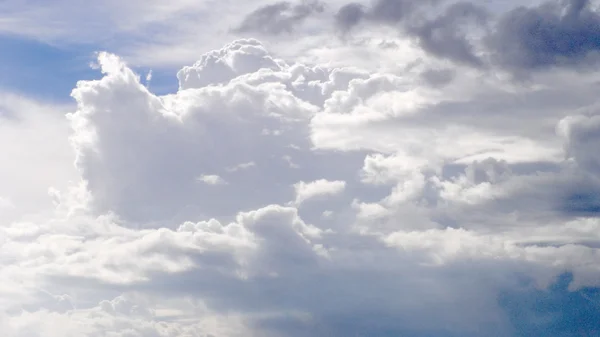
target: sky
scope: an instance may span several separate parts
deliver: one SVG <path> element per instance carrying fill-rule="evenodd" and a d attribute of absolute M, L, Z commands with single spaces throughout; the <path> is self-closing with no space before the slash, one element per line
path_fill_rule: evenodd
<path fill-rule="evenodd" d="M 4 0 L 0 2 L 0 329 L 6 337 L 249 337 L 390 336 L 425 337 L 600 336 L 600 70 L 600 2 L 591 0 L 550 0 L 544 1 L 364 0 L 237 1 L 231 0 L 111 0 L 88 2 L 73 0 Z"/>

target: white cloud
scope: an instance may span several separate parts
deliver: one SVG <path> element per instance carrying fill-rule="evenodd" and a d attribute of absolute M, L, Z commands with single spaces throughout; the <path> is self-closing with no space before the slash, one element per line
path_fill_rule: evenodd
<path fill-rule="evenodd" d="M 213 185 L 226 184 L 226 181 L 221 178 L 220 176 L 216 175 L 203 175 L 196 179 L 210 185 Z"/>
<path fill-rule="evenodd" d="M 346 181 L 329 181 L 325 179 L 319 179 L 319 180 L 308 182 L 301 181 L 293 185 L 296 194 L 295 203 L 297 206 L 308 200 L 319 197 L 329 197 L 334 196 L 343 192 L 346 186 Z"/>
<path fill-rule="evenodd" d="M 438 167 L 440 163 L 428 162 L 420 158 L 416 158 L 402 153 L 397 153 L 390 156 L 386 156 L 379 154 L 369 155 L 365 157 L 364 164 L 362 171 L 362 182 L 369 184 L 385 184 L 395 182 L 403 178 L 430 166 L 435 166 L 433 168 Z"/>
<path fill-rule="evenodd" d="M 251 161 L 251 162 L 242 163 L 231 167 L 227 168 L 227 171 L 231 172 L 235 172 L 235 171 L 248 169 L 256 166 L 256 164 L 255 163 Z"/>
<path fill-rule="evenodd" d="M 76 181 L 80 179 L 73 165 L 74 156 L 68 142 L 68 125 L 63 115 L 73 107 L 41 102 L 10 93 L 0 93 L 0 144 L 3 144 L 0 153 L 0 189 L 0 196 L 10 208 L 4 207 L 1 212 L 2 220 L 8 222 L 28 217 L 40 216 L 45 217 L 53 211 L 54 206 L 48 196 L 48 188 L 53 187 L 60 189 L 68 188 L 70 181 Z"/>
<path fill-rule="evenodd" d="M 284 64 L 270 56 L 269 54 L 257 40 L 252 39 L 235 41 L 219 50 L 216 50 L 206 54 L 191 67 L 183 67 L 177 74 L 180 89 L 195 88 L 205 87 L 210 84 L 223 84 L 228 82 L 234 78 L 244 74 L 253 73 L 261 69 L 270 69 L 275 71 L 282 70 Z"/>
<path fill-rule="evenodd" d="M 307 143 L 301 137 L 303 125 L 315 107 L 295 97 L 282 86 L 268 77 L 252 77 L 253 85 L 248 85 L 243 78 L 234 80 L 224 86 L 209 86 L 180 90 L 177 94 L 157 97 L 140 84 L 138 77 L 113 55 L 100 54 L 100 63 L 107 76 L 98 81 L 81 82 L 72 94 L 79 103 L 79 110 L 70 116 L 74 132 L 72 140 L 78 154 L 77 164 L 94 196 L 94 207 L 99 211 L 114 210 L 127 217 L 138 220 L 149 217 L 166 219 L 182 211 L 201 211 L 208 215 L 227 215 L 241 208 L 256 207 L 276 201 L 281 196 L 272 194 L 273 186 L 266 183 L 274 177 L 272 172 L 285 164 L 273 162 L 273 156 L 287 152 L 286 143 Z M 198 172 L 209 172 L 228 182 L 228 187 L 208 191 L 199 184 L 193 184 Z M 269 136 L 261 136 L 261 131 L 266 124 L 289 130 L 274 143 Z M 251 161 L 263 169 L 228 172 L 227 168 Z M 240 62 L 253 63 L 254 56 L 244 53 Z M 292 177 L 283 175 L 279 178 L 291 182 Z M 245 41 L 229 45 L 235 49 Z M 124 100 L 129 103 L 116 105 Z M 103 170 L 94 169 L 102 165 Z"/>
<path fill-rule="evenodd" d="M 410 80 L 398 76 L 373 74 L 369 79 L 357 79 L 349 83 L 348 88 L 336 92 L 325 103 L 325 109 L 321 111 L 311 120 L 312 140 L 317 147 L 325 149 L 354 150 L 366 150 L 392 154 L 400 149 L 431 162 L 442 160 L 473 160 L 479 158 L 494 157 L 512 162 L 529 162 L 555 160 L 561 157 L 561 152 L 557 147 L 556 140 L 548 139 L 539 139 L 540 133 L 521 134 L 491 126 L 481 127 L 476 119 L 470 120 L 457 111 L 455 118 L 439 115 L 445 104 L 449 109 L 454 109 L 465 101 L 474 101 L 474 104 L 489 104 L 482 98 L 478 98 L 479 92 L 467 93 L 470 97 L 448 94 L 432 88 L 415 87 Z M 487 90 L 503 92 L 496 87 L 489 86 Z M 553 126 L 543 131 L 547 134 L 553 132 Z M 382 104 L 389 108 L 380 109 Z M 448 118 L 448 123 L 443 122 L 444 118 Z M 512 119 L 503 121 L 510 124 Z M 474 75 L 467 73 L 466 78 Z"/>
<path fill-rule="evenodd" d="M 511 335 L 511 326 L 497 300 L 501 291 L 523 286 L 514 274 L 533 279 L 543 288 L 565 269 L 574 273 L 572 288 L 599 285 L 598 169 L 595 113 L 582 113 L 585 103 L 570 101 L 556 107 L 556 92 L 592 95 L 593 74 L 580 74 L 578 81 L 559 72 L 531 79 L 540 86 L 524 87 L 502 77 L 476 80 L 481 73 L 459 71 L 447 89 L 427 86 L 411 69 L 395 74 L 325 64 L 307 65 L 273 56 L 259 40 L 242 38 L 202 56 L 200 61 L 178 72 L 179 90 L 163 96 L 152 93 L 120 57 L 107 53 L 98 54 L 102 79 L 79 82 L 72 95 L 77 105 L 64 121 L 58 108 L 8 95 L 0 125 L 5 167 L 0 193 L 27 215 L 41 208 L 45 217 L 0 216 L 0 307 L 6 310 L 0 325 L 13 336 L 305 336 L 365 334 L 436 335 L 441 331 L 464 336 Z"/>

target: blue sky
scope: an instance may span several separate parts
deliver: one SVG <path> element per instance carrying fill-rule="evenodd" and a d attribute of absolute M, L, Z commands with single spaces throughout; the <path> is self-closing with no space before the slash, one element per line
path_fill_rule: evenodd
<path fill-rule="evenodd" d="M 520 336 L 544 335 L 561 336 L 593 335 L 600 333 L 600 312 L 598 308 L 598 301 L 600 297 L 600 288 L 585 288 L 578 291 L 569 291 L 568 287 L 573 277 L 569 272 L 561 275 L 547 290 L 533 290 L 529 289 L 509 292 L 502 295 L 499 300 L 504 307 L 515 327 L 516 333 Z"/>
<path fill-rule="evenodd" d="M 0 3 L 0 181 L 0 330 L 8 337 L 336 336 L 600 336 L 600 104 L 597 93 L 600 80 L 600 2 L 591 0 L 555 0 L 459 2 L 453 0 L 291 1 L 125 1 L 81 2 L 73 0 L 31 1 L 8 0 Z"/>
<path fill-rule="evenodd" d="M 1 70 L 3 75 L 0 81 L 0 89 L 4 91 L 23 94 L 32 98 L 60 103 L 72 102 L 70 94 L 78 80 L 91 80 L 100 78 L 100 74 L 89 65 L 95 63 L 96 53 L 103 50 L 102 45 L 84 44 L 51 44 L 32 39 L 9 35 L 0 36 L 0 43 L 3 47 L 0 53 Z M 153 70 L 152 75 L 155 85 L 152 90 L 158 94 L 163 94 L 177 90 L 177 84 L 173 69 L 159 67 Z M 152 69 L 148 67 L 137 67 L 136 69 L 143 77 Z"/>
<path fill-rule="evenodd" d="M 77 45 L 71 46 L 54 46 L 41 42 L 14 36 L 0 36 L 0 42 L 3 47 L 0 53 L 1 70 L 3 75 L 0 84 L 3 91 L 11 91 L 21 93 L 38 98 L 64 102 L 69 100 L 69 94 L 79 79 L 93 79 L 98 77 L 97 72 L 88 67 L 94 58 L 94 47 Z"/>

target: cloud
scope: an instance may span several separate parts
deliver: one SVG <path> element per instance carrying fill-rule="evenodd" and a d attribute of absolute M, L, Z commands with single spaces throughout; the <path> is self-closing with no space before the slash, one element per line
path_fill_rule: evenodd
<path fill-rule="evenodd" d="M 409 20 L 416 10 L 421 8 L 421 6 L 436 5 L 442 1 L 436 0 L 419 1 L 407 0 L 378 0 L 373 2 L 371 6 L 366 7 L 358 3 L 350 3 L 343 6 L 339 9 L 335 17 L 337 25 L 345 30 L 353 27 L 358 24 L 363 20 L 391 24 L 398 24 L 405 20 Z"/>
<path fill-rule="evenodd" d="M 80 108 L 69 116 L 74 133 L 71 139 L 77 154 L 76 164 L 93 196 L 92 208 L 99 212 L 114 211 L 124 219 L 137 222 L 146 220 L 163 221 L 175 218 L 182 220 L 191 215 L 223 216 L 241 209 L 250 209 L 272 203 L 284 203 L 294 198 L 293 190 L 286 188 L 301 180 L 311 181 L 326 178 L 338 170 L 323 164 L 329 161 L 331 154 L 315 154 L 311 149 L 308 121 L 332 92 L 364 74 L 351 69 L 310 68 L 302 65 L 291 65 L 271 56 L 257 40 L 237 40 L 219 50 L 207 53 L 193 67 L 185 67 L 179 71 L 180 89 L 175 95 L 155 96 L 139 83 L 139 78 L 120 59 L 108 54 L 100 54 L 100 63 L 107 76 L 97 81 L 80 82 L 73 94 Z M 229 183 L 216 190 L 196 182 L 196 178 L 203 175 L 217 175 Z M 237 165 L 251 162 L 259 169 L 231 170 Z M 129 103 L 116 109 L 112 106 L 126 97 Z M 351 156 L 341 153 L 334 156 L 342 161 Z M 301 170 L 289 170 L 291 162 Z"/>
<path fill-rule="evenodd" d="M 538 4 L 526 4 L 514 7 L 507 6 L 505 10 L 493 12 L 493 6 L 487 6 L 470 2 L 456 2 L 430 1 L 424 2 L 408 1 L 388 1 L 380 0 L 368 5 L 349 3 L 342 6 L 334 16 L 335 25 L 347 34 L 355 30 L 364 30 L 364 26 L 386 25 L 416 41 L 424 52 L 435 57 L 452 61 L 464 65 L 479 68 L 493 67 L 523 76 L 532 71 L 539 71 L 553 67 L 579 68 L 588 67 L 598 62 L 598 33 L 600 29 L 600 17 L 597 10 L 589 0 L 548 1 Z"/>
<path fill-rule="evenodd" d="M 363 42 L 378 39 L 409 40 L 418 44 L 412 47 L 441 60 L 450 60 L 463 65 L 486 69 L 492 67 L 513 72 L 527 72 L 555 66 L 576 67 L 579 63 L 595 64 L 598 17 L 596 9 L 587 1 L 549 1 L 544 4 L 490 1 L 483 4 L 474 2 L 430 0 L 425 1 L 405 0 L 380 0 L 369 2 L 348 2 L 333 0 L 325 3 L 308 1 L 294 2 L 248 2 L 241 4 L 221 1 L 218 5 L 184 0 L 177 0 L 170 6 L 165 6 L 159 1 L 131 1 L 126 3 L 111 0 L 102 5 L 84 6 L 73 0 L 60 0 L 56 6 L 44 5 L 31 8 L 15 1 L 6 2 L 1 5 L 0 32 L 14 36 L 21 36 L 50 43 L 65 48 L 75 44 L 84 44 L 89 50 L 100 49 L 114 50 L 136 65 L 151 66 L 156 70 L 188 64 L 203 54 L 240 34 L 260 34 L 270 48 L 294 58 L 329 60 L 357 65 L 357 60 L 375 66 L 371 57 L 373 45 Z M 344 33 L 344 40 L 334 43 L 331 39 L 335 27 Z M 295 31 L 295 39 L 287 39 L 281 33 Z M 356 48 L 351 61 L 344 48 Z M 381 26 L 391 27 L 394 33 L 382 31 Z M 123 37 L 118 39 L 105 39 L 107 35 Z M 564 38 L 575 35 L 581 38 L 572 40 Z"/>
<path fill-rule="evenodd" d="M 335 19 L 336 25 L 344 31 L 348 30 L 359 24 L 363 19 L 366 13 L 363 5 L 356 3 L 350 3 L 341 7 L 335 15 Z"/>
<path fill-rule="evenodd" d="M 198 180 L 210 185 L 213 185 L 226 184 L 225 180 L 219 176 L 217 175 L 203 175 L 199 177 Z"/>
<path fill-rule="evenodd" d="M 496 26 L 495 32 L 489 37 L 487 42 L 497 62 L 502 65 L 511 69 L 524 71 L 541 69 L 557 66 L 571 66 L 584 65 L 595 60 L 600 46 L 600 15 L 588 0 L 569 0 L 567 1 L 554 1 L 546 2 L 536 7 L 520 7 L 513 9 L 501 17 Z"/>
<path fill-rule="evenodd" d="M 284 154 L 286 143 L 303 143 L 298 133 L 289 132 L 281 136 L 262 135 L 263 128 L 303 130 L 297 124 L 309 116 L 313 107 L 293 96 L 279 84 L 257 79 L 266 83 L 254 86 L 235 81 L 225 86 L 205 85 L 199 79 L 211 78 L 197 74 L 207 71 L 226 78 L 214 78 L 215 83 L 226 83 L 237 71 L 243 74 L 261 67 L 266 59 L 273 67 L 279 62 L 264 54 L 257 61 L 255 52 L 263 48 L 254 41 L 241 41 L 233 44 L 222 52 L 237 55 L 229 65 L 211 57 L 214 53 L 204 56 L 207 64 L 199 63 L 193 68 L 179 71 L 182 90 L 176 95 L 156 97 L 140 84 L 136 75 L 113 56 L 103 54 L 99 58 L 106 75 L 101 81 L 82 83 L 73 93 L 81 108 L 70 117 L 74 130 L 73 143 L 78 152 L 77 164 L 94 196 L 94 207 L 99 211 L 113 210 L 123 216 L 138 220 L 146 217 L 165 218 L 200 208 L 212 215 L 225 214 L 249 206 L 249 200 L 256 206 L 271 198 L 279 198 L 283 191 L 278 191 L 273 195 L 267 181 L 272 177 L 268 169 L 285 165 L 283 161 L 272 161 L 272 156 Z M 208 192 L 202 185 L 193 183 L 200 175 L 218 175 L 232 187 Z M 264 170 L 226 171 L 231 167 L 253 161 Z M 137 97 L 119 112 L 109 107 L 125 97 Z M 237 202 L 230 198 L 232 190 L 243 189 Z M 235 134 L 236 138 L 221 138 L 225 134 Z M 228 203 L 222 203 L 219 198 L 228 198 Z M 259 199 L 242 195 L 259 195 Z M 115 134 L 115 127 L 123 130 Z M 273 150 L 264 151 L 265 145 Z M 104 167 L 100 172 L 95 167 Z M 278 142 L 270 141 L 276 137 Z M 214 193 L 223 193 L 220 197 Z"/>
<path fill-rule="evenodd" d="M 48 195 L 48 188 L 66 189 L 71 182 L 79 180 L 79 176 L 72 164 L 74 157 L 67 138 L 69 127 L 63 115 L 70 110 L 73 106 L 40 101 L 12 93 L 0 92 L 0 110 L 5 113 L 0 115 L 0 143 L 5 145 L 0 153 L 0 160 L 4 163 L 0 168 L 0 184 L 2 188 L 0 194 L 1 204 L 8 207 L 0 207 L 3 221 L 15 221 L 38 216 L 45 217 L 54 211 L 54 205 Z"/>
<path fill-rule="evenodd" d="M 422 72 L 421 76 L 425 83 L 434 86 L 443 86 L 448 84 L 451 82 L 455 75 L 454 71 L 450 69 L 429 69 Z"/>
<path fill-rule="evenodd" d="M 237 40 L 219 50 L 212 51 L 206 54 L 192 66 L 183 67 L 177 74 L 180 89 L 194 88 L 198 88 L 206 86 L 210 84 L 224 84 L 238 76 L 255 72 L 261 69 L 266 68 L 273 70 L 281 70 L 283 65 L 281 61 L 273 59 L 264 48 L 261 43 L 254 39 L 245 39 L 241 40 Z"/>
<path fill-rule="evenodd" d="M 259 8 L 247 15 L 235 30 L 235 32 L 242 33 L 249 33 L 249 32 L 275 35 L 283 33 L 290 33 L 296 25 L 300 24 L 310 16 L 317 13 L 323 12 L 324 8 L 323 4 L 317 1 L 309 2 L 305 1 L 294 5 L 286 1 L 282 1 Z"/>
<path fill-rule="evenodd" d="M 329 181 L 324 179 L 320 179 L 312 182 L 307 183 L 303 181 L 297 183 L 293 186 L 296 194 L 295 203 L 297 205 L 299 205 L 306 201 L 317 197 L 328 196 L 333 196 L 337 194 L 342 193 L 345 188 L 346 184 L 344 181 Z"/>
<path fill-rule="evenodd" d="M 250 169 L 251 168 L 256 166 L 257 165 L 253 162 L 245 162 L 247 163 L 243 163 L 227 168 L 227 171 L 234 172 L 240 170 Z"/>
<path fill-rule="evenodd" d="M 536 330 L 520 322 L 511 303 L 516 299 L 537 298 L 565 271 L 573 273 L 566 290 L 587 296 L 586 287 L 598 287 L 600 228 L 596 201 L 598 165 L 596 153 L 596 75 L 555 72 L 532 76 L 533 86 L 472 69 L 452 70 L 452 81 L 443 86 L 424 84 L 423 73 L 428 69 L 447 69 L 428 62 L 395 73 L 282 60 L 256 39 L 240 39 L 201 56 L 199 61 L 178 71 L 179 88 L 173 93 L 158 96 L 141 83 L 141 78 L 121 57 L 108 53 L 98 53 L 101 79 L 80 81 L 72 94 L 77 105 L 62 124 L 44 123 L 42 112 L 30 121 L 11 109 L 9 114 L 18 118 L 0 125 L 13 133 L 2 144 L 16 144 L 18 132 L 33 124 L 31 136 L 50 129 L 59 141 L 49 136 L 24 149 L 40 154 L 52 144 L 66 145 L 70 155 L 38 163 L 75 164 L 72 182 L 50 190 L 57 209 L 44 217 L 7 222 L 0 229 L 0 300 L 2 329 L 14 336 L 199 336 L 310 336 L 385 335 L 511 336 Z M 58 176 L 51 174 L 34 185 L 46 192 Z M 562 287 L 556 303 L 567 303 L 570 298 Z M 16 163 L 23 168 L 39 162 L 29 158 Z M 584 327 L 593 332 L 594 323 Z"/>
<path fill-rule="evenodd" d="M 139 336 L 207 336 L 221 335 L 234 336 L 242 336 L 243 324 L 239 318 L 214 316 L 198 308 L 197 313 L 203 317 L 184 324 L 172 321 L 168 315 L 164 316 L 160 312 L 178 311 L 170 308 L 164 308 L 156 307 L 156 303 L 141 301 L 133 296 L 120 296 L 109 300 L 104 300 L 84 310 L 71 311 L 66 314 L 48 311 L 23 312 L 12 318 L 4 331 L 12 336 L 19 337 L 34 335 L 53 337 L 79 335 L 92 336 L 116 336 L 120 337 Z"/>
<path fill-rule="evenodd" d="M 597 177 L 597 173 L 600 172 L 600 158 L 595 151 L 591 150 L 597 146 L 600 139 L 600 117 L 597 113 L 592 115 L 573 115 L 566 117 L 560 121 L 557 127 L 559 133 L 564 139 L 566 153 L 568 157 L 573 159 L 581 167 L 587 172 Z"/>
<path fill-rule="evenodd" d="M 431 17 L 423 14 L 424 8 L 439 7 L 442 1 L 435 0 L 430 1 L 394 0 L 380 0 L 375 2 L 369 8 L 357 3 L 352 3 L 342 6 L 335 15 L 336 26 L 346 32 L 356 26 L 362 21 L 372 24 L 380 24 L 389 25 L 398 29 L 418 42 L 421 48 L 432 55 L 472 66 L 479 67 L 484 65 L 476 53 L 463 28 L 473 24 L 478 27 L 486 24 L 488 15 L 485 9 L 469 2 L 460 2 L 454 3 L 445 8 L 443 12 L 437 16 Z"/>
<path fill-rule="evenodd" d="M 449 6 L 443 14 L 427 22 L 408 28 L 417 38 L 422 48 L 427 52 L 433 55 L 446 58 L 450 60 L 476 67 L 480 67 L 484 64 L 479 58 L 471 42 L 469 42 L 463 27 L 471 23 L 477 26 L 486 24 L 488 15 L 485 9 L 468 2 L 459 2 Z"/>
<path fill-rule="evenodd" d="M 94 4 L 84 6 L 76 1 L 68 0 L 60 0 L 53 6 L 42 5 L 34 8 L 12 1 L 2 3 L 1 8 L 3 13 L 0 28 L 0 32 L 24 36 L 49 42 L 57 42 L 62 39 L 61 43 L 85 43 L 87 39 L 99 40 L 101 32 L 112 34 L 119 33 L 137 35 L 140 29 L 147 28 L 154 24 L 167 23 L 174 19 L 179 19 L 179 14 L 187 12 L 200 13 L 206 5 L 183 0 L 174 1 L 170 6 L 165 6 L 158 1 L 136 1 L 125 3 L 118 1 L 110 0 L 102 5 Z M 79 27 L 79 31 L 71 31 L 75 27 Z M 81 25 L 88 22 L 88 26 Z"/>

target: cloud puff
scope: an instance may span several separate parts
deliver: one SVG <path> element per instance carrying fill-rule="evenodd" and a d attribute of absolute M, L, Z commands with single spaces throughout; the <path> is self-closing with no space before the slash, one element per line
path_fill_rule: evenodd
<path fill-rule="evenodd" d="M 253 39 L 247 39 L 243 40 L 237 40 L 219 50 L 212 51 L 206 54 L 192 66 L 183 67 L 177 74 L 180 89 L 194 88 L 198 88 L 206 86 L 210 84 L 225 84 L 237 76 L 245 74 L 252 73 L 264 68 L 275 70 L 281 69 L 283 65 L 280 61 L 274 59 L 264 48 L 261 43 Z"/>
<path fill-rule="evenodd" d="M 242 81 L 223 86 L 210 85 L 205 87 L 186 76 L 181 85 L 184 90 L 175 95 L 156 97 L 140 84 L 136 75 L 113 56 L 101 54 L 100 62 L 107 76 L 96 82 L 81 83 L 72 93 L 81 108 L 70 117 L 75 131 L 72 138 L 78 154 L 77 164 L 94 196 L 94 206 L 100 211 L 112 210 L 131 218 L 172 216 L 183 210 L 200 207 L 206 212 L 211 211 L 213 215 L 228 213 L 248 206 L 229 199 L 232 190 L 228 188 L 208 192 L 202 185 L 193 183 L 197 177 L 204 175 L 218 175 L 231 185 L 241 183 L 247 187 L 238 186 L 248 197 L 239 194 L 239 202 L 246 203 L 258 196 L 262 201 L 274 197 L 268 190 L 272 190 L 265 179 L 270 179 L 269 168 L 285 165 L 283 158 L 287 151 L 283 143 L 303 145 L 301 121 L 309 117 L 313 106 L 294 97 L 281 84 L 269 82 L 251 86 Z M 261 63 L 254 65 L 256 53 L 243 53 L 234 56 L 233 64 L 229 65 L 216 61 L 203 68 L 221 76 L 239 69 L 235 67 L 240 65 L 243 73 L 260 67 Z M 228 53 L 235 55 L 241 46 L 252 51 L 261 48 L 251 41 L 247 43 L 243 41 L 230 46 Z M 262 170 L 227 171 L 227 169 L 253 160 Z M 263 135 L 263 130 L 296 130 L 280 135 Z M 124 99 L 130 102 L 118 111 L 111 106 Z M 226 203 L 222 203 L 216 193 L 221 193 L 230 200 Z M 229 67 L 227 71 L 217 72 L 220 67 Z M 190 70 L 194 75 L 205 70 Z M 216 84 L 227 80 L 215 79 Z M 196 75 L 205 80 L 205 75 Z M 265 146 L 273 150 L 264 151 Z M 272 59 L 266 54 L 264 59 Z"/>
<path fill-rule="evenodd" d="M 329 181 L 324 179 L 320 179 L 312 182 L 307 183 L 303 181 L 294 184 L 294 188 L 296 195 L 295 202 L 296 206 L 310 199 L 323 196 L 333 196 L 337 194 L 342 193 L 345 188 L 346 183 L 343 181 Z"/>
<path fill-rule="evenodd" d="M 2 315 L 0 325 L 15 336 L 113 335 L 118 336 L 301 336 L 392 335 L 511 336 L 519 333 L 510 303 L 497 300 L 522 291 L 537 295 L 536 289 L 550 286 L 565 270 L 573 273 L 567 289 L 575 291 L 598 286 L 600 244 L 598 210 L 590 206 L 583 212 L 572 205 L 573 197 L 594 195 L 598 170 L 595 152 L 594 74 L 581 75 L 573 82 L 562 72 L 536 78 L 538 86 L 526 87 L 501 78 L 482 78 L 478 72 L 456 72 L 451 86 L 423 86 L 421 72 L 387 73 L 340 67 L 294 63 L 275 57 L 257 40 L 244 38 L 202 56 L 197 63 L 178 71 L 179 89 L 172 94 L 157 95 L 141 84 L 140 77 L 121 58 L 105 52 L 98 55 L 102 79 L 79 82 L 72 95 L 78 105 L 68 117 L 77 175 L 70 188 L 52 190 L 58 205 L 57 214 L 35 221 L 12 221 L 0 228 Z M 575 97 L 557 104 L 557 91 Z"/>
<path fill-rule="evenodd" d="M 197 178 L 198 180 L 207 184 L 212 185 L 226 184 L 226 181 L 221 178 L 220 176 L 216 175 L 203 175 Z"/>

